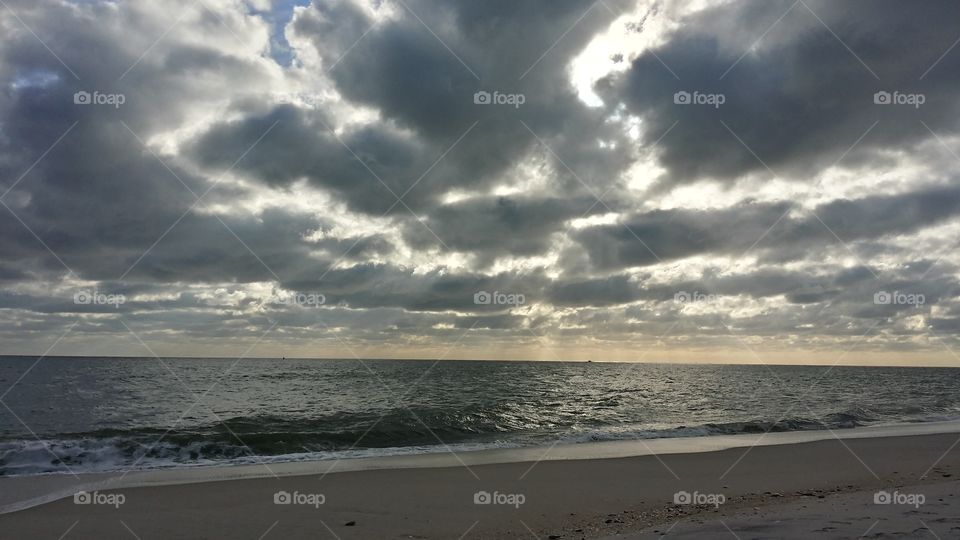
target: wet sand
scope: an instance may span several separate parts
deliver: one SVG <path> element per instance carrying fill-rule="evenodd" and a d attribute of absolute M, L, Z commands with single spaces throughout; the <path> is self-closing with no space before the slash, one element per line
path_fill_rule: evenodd
<path fill-rule="evenodd" d="M 927 525 L 941 537 L 957 537 L 956 481 L 960 472 L 960 451 L 956 433 L 818 441 L 696 453 L 664 454 L 619 458 L 483 464 L 466 466 L 365 470 L 103 490 L 93 496 L 100 504 L 77 504 L 72 497 L 0 516 L 0 529 L 7 538 L 128 538 L 370 538 L 638 538 L 657 537 L 669 530 L 668 537 L 714 537 L 731 529 L 741 538 L 857 537 L 878 521 L 868 534 L 881 538 L 899 531 L 910 535 Z M 924 505 L 874 504 L 876 491 L 897 492 L 899 497 L 924 495 Z M 686 492 L 705 504 L 674 504 L 678 492 Z"/>

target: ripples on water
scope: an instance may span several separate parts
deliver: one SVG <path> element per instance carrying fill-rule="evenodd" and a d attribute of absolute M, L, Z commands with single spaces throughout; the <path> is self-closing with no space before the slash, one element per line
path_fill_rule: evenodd
<path fill-rule="evenodd" d="M 89 358 L 44 358 L 3 399 L 29 430 L 7 410 L 0 418 L 0 474 L 27 474 L 73 470 L 102 470 L 256 462 L 439 451 L 441 442 L 462 450 L 568 442 L 848 427 L 879 422 L 912 422 L 960 418 L 960 369 L 881 368 L 516 362 L 301 360 L 168 359 L 166 369 L 158 359 Z M 7 389 L 25 373 L 37 357 L 0 357 L 0 387 Z"/>

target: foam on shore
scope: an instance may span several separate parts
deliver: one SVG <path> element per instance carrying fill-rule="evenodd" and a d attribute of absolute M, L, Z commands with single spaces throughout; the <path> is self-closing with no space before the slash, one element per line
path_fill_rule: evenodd
<path fill-rule="evenodd" d="M 77 492 L 151 486 L 199 483 L 279 476 L 300 476 L 364 470 L 449 467 L 521 462 L 624 458 L 649 455 L 711 452 L 733 448 L 793 444 L 824 440 L 892 437 L 952 433 L 960 433 L 960 421 L 880 425 L 840 430 L 803 431 L 639 440 L 604 441 L 548 446 L 417 454 L 316 461 L 308 461 L 208 467 L 132 471 L 127 473 L 52 474 L 6 478 L 0 480 L 0 514 L 16 511 L 72 496 Z"/>

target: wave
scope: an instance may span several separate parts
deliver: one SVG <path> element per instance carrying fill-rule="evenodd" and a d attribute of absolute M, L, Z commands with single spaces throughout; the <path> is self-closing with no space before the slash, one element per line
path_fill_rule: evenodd
<path fill-rule="evenodd" d="M 179 431 L 156 428 L 126 430 L 112 429 L 83 433 L 62 434 L 44 439 L 0 439 L 0 477 L 71 472 L 108 472 L 129 470 L 305 461 L 456 451 L 468 451 L 565 443 L 687 437 L 828 429 L 846 429 L 889 420 L 869 410 L 855 409 L 830 414 L 820 419 L 801 417 L 702 424 L 693 426 L 655 426 L 639 424 L 580 426 L 538 430 L 508 429 L 502 423 L 486 421 L 480 430 L 475 418 L 465 422 L 463 416 L 453 415 L 457 423 L 427 427 L 409 417 L 400 422 L 388 415 L 375 424 L 373 429 L 356 425 L 341 425 L 340 429 L 329 430 L 329 418 L 318 420 L 295 420 L 266 416 L 232 418 L 221 424 Z M 939 414 L 898 419 L 911 422 L 940 421 L 952 418 Z"/>

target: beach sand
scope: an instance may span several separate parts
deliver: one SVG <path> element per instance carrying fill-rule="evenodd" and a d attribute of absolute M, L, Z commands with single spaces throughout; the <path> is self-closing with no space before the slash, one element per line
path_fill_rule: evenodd
<path fill-rule="evenodd" d="M 365 470 L 119 489 L 99 492 L 101 502 L 117 501 L 109 495 L 123 495 L 123 505 L 76 504 L 71 497 L 0 516 L 0 538 L 376 538 L 656 538 L 665 533 L 676 538 L 911 538 L 960 538 L 960 484 L 960 447 L 957 433 L 891 437 L 838 439 L 708 452 L 650 455 L 636 457 L 486 464 L 448 467 Z M 675 494 L 682 491 L 705 500 L 724 504 L 674 505 Z M 323 504 L 275 504 L 275 495 L 282 490 L 302 502 L 316 503 L 323 494 Z M 874 504 L 877 490 L 885 490 L 898 499 L 896 504 Z M 475 504 L 475 493 L 485 491 L 505 504 Z"/>

